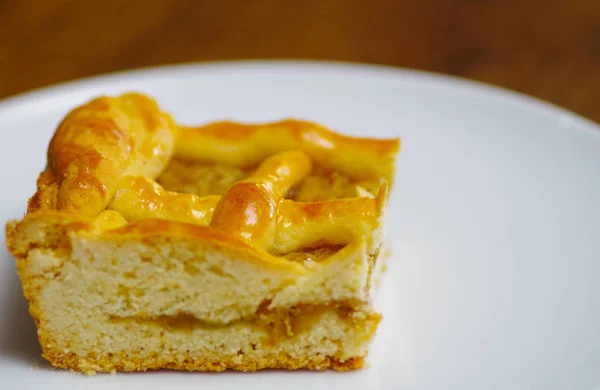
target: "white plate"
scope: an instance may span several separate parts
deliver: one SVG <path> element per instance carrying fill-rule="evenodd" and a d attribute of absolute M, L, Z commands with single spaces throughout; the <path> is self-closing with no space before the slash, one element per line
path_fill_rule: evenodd
<path fill-rule="evenodd" d="M 239 387 L 269 389 L 371 388 L 392 389 L 597 389 L 600 384 L 600 190 L 600 130 L 596 125 L 556 107 L 498 89 L 436 75 L 378 67 L 319 63 L 244 62 L 240 63 L 182 66 L 132 72 L 76 82 L 23 95 L 0 103 L 0 177 L 4 187 L 0 194 L 0 219 L 20 217 L 33 190 L 36 176 L 45 164 L 46 145 L 58 121 L 71 108 L 93 96 L 137 89 L 153 96 L 182 123 L 198 123 L 225 118 L 247 121 L 264 121 L 293 116 L 318 121 L 334 129 L 353 134 L 402 137 L 403 143 L 389 217 L 394 254 L 377 301 L 385 316 L 371 354 L 370 368 L 343 374 L 331 372 L 187 373 L 170 372 L 85 376 L 54 370 L 41 358 L 33 323 L 28 315 L 11 256 L 2 248 L 0 263 L 0 389 L 104 387 L 107 382 L 111 389 L 160 389 L 186 385 L 194 388 Z"/>

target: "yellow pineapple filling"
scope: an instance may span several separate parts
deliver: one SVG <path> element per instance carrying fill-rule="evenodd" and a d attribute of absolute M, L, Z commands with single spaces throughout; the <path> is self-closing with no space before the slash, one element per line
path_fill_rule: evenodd
<path fill-rule="evenodd" d="M 166 190 L 175 192 L 195 194 L 202 197 L 212 195 L 222 195 L 238 181 L 248 178 L 256 168 L 242 168 L 218 164 L 190 161 L 174 158 L 163 173 L 157 178 L 157 182 Z M 380 180 L 366 180 L 358 181 L 337 172 L 329 172 L 317 166 L 312 173 L 289 191 L 286 198 L 299 202 L 313 202 L 356 197 L 371 197 L 375 196 L 380 185 Z"/>

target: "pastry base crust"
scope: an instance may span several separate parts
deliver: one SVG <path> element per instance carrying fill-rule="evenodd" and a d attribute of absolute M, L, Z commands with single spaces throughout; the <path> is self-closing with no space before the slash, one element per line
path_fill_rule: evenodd
<path fill-rule="evenodd" d="M 93 375 L 99 372 L 130 372 L 160 369 L 221 372 L 227 370 L 250 372 L 268 368 L 294 370 L 298 369 L 347 371 L 364 367 L 365 359 L 361 357 L 354 357 L 344 361 L 327 356 L 312 356 L 301 359 L 288 356 L 284 354 L 272 357 L 259 359 L 251 359 L 239 355 L 223 357 L 219 360 L 215 361 L 199 358 L 194 358 L 181 355 L 173 355 L 150 358 L 126 354 L 116 356 L 99 358 L 92 354 L 84 358 L 72 353 L 65 354 L 55 349 L 45 350 L 43 355 L 54 367 L 83 372 L 87 375 Z"/>
<path fill-rule="evenodd" d="M 143 287 L 143 296 L 138 296 L 136 285 L 127 284 L 149 281 L 155 284 L 165 280 L 173 280 L 188 287 L 182 291 L 194 292 L 208 276 L 205 272 L 190 272 L 183 262 L 186 254 L 184 241 L 176 241 L 163 245 L 146 239 L 135 241 L 110 238 L 99 238 L 76 234 L 62 235 L 60 226 L 45 229 L 36 224 L 8 227 L 8 246 L 18 255 L 17 265 L 26 297 L 30 304 L 30 312 L 36 323 L 44 357 L 54 366 L 86 373 L 167 369 L 197 371 L 221 371 L 225 370 L 254 371 L 262 369 L 298 369 L 346 371 L 363 367 L 369 342 L 381 318 L 366 302 L 360 305 L 352 300 L 326 301 L 315 306 L 296 302 L 269 309 L 274 302 L 264 301 L 251 315 L 234 321 L 214 323 L 182 312 L 173 316 L 129 313 L 130 304 L 117 308 L 110 306 L 109 302 L 155 305 L 161 301 L 162 288 Z M 361 267 L 338 269 L 335 262 L 318 269 L 322 272 L 334 273 L 338 282 L 345 271 L 361 276 L 357 281 L 359 287 L 366 288 L 366 278 L 371 277 L 367 258 L 361 251 L 356 252 L 349 246 L 339 252 L 342 265 L 354 264 Z M 283 287 L 275 298 L 292 299 L 294 291 L 303 285 L 297 284 L 290 290 Z M 228 261 L 237 260 L 223 252 L 212 265 L 224 268 Z M 228 279 L 215 272 L 220 283 L 202 295 L 204 304 L 217 286 L 224 286 Z M 21 244 L 14 234 L 18 231 L 36 233 Z M 136 274 L 144 277 L 129 277 L 121 272 L 134 264 Z M 208 259 L 194 257 L 191 262 L 209 269 Z M 179 259 L 175 268 L 161 262 L 172 258 Z M 126 244 L 130 250 L 116 260 L 116 255 Z M 171 248 L 169 255 L 161 254 L 160 248 Z M 328 287 L 326 278 L 325 283 L 313 285 L 322 289 Z M 145 253 L 145 261 L 139 261 L 138 252 Z M 191 253 L 209 253 L 192 247 Z M 263 278 L 268 270 L 261 269 L 259 275 Z M 115 288 L 114 283 L 122 283 L 122 288 Z M 185 306 L 190 309 L 197 308 L 197 304 Z M 197 240 L 188 245 L 200 245 Z M 231 286 L 223 291 L 235 291 Z M 45 246 L 36 245 L 40 240 Z"/>

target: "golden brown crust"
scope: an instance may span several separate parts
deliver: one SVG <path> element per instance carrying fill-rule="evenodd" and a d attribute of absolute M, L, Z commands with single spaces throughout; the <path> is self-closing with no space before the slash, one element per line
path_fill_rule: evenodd
<path fill-rule="evenodd" d="M 259 262 L 266 267 L 276 267 L 300 274 L 303 273 L 303 268 L 297 264 L 291 262 L 279 257 L 275 257 L 264 251 L 250 244 L 246 241 L 223 230 L 210 228 L 210 227 L 164 220 L 154 219 L 144 219 L 129 224 L 120 228 L 103 232 L 103 236 L 119 239 L 124 241 L 134 239 L 138 239 L 156 237 L 165 237 L 176 238 L 182 240 L 198 240 L 217 244 L 222 247 L 226 247 L 233 253 L 237 253 L 240 260 Z"/>
<path fill-rule="evenodd" d="M 302 150 L 316 163 L 331 170 L 343 172 L 351 177 L 359 179 L 378 177 L 383 178 L 392 184 L 396 156 L 400 148 L 400 139 L 376 139 L 345 136 L 314 123 L 292 119 L 264 124 L 245 124 L 227 121 L 213 123 L 198 127 L 180 127 L 175 155 L 187 159 L 223 163 L 235 166 L 255 166 L 269 156 L 285 150 Z"/>
<path fill-rule="evenodd" d="M 227 370 L 250 372 L 268 368 L 294 370 L 302 369 L 317 370 L 325 370 L 332 369 L 341 372 L 363 368 L 365 363 L 365 357 L 353 357 L 344 361 L 328 356 L 311 356 L 303 359 L 291 357 L 285 354 L 281 354 L 267 358 L 257 359 L 238 355 L 226 356 L 214 361 L 196 358 L 191 356 L 171 355 L 155 356 L 151 358 L 126 354 L 100 357 L 92 353 L 86 357 L 80 357 L 73 353 L 65 353 L 57 349 L 50 348 L 44 350 L 43 356 L 55 367 L 80 371 L 90 375 L 100 372 L 125 372 L 144 371 L 158 369 L 165 369 L 195 371 L 206 371 L 219 372 Z"/>
<path fill-rule="evenodd" d="M 117 98 L 103 97 L 95 99 L 69 113 L 58 127 L 49 145 L 47 167 L 38 180 L 38 190 L 29 202 L 28 213 L 43 210 L 61 210 L 69 212 L 77 212 L 89 217 L 93 217 L 103 210 L 113 195 L 122 176 L 127 173 L 145 176 L 153 178 L 163 170 L 173 150 L 173 134 L 175 126 L 169 116 L 161 112 L 155 102 L 150 98 L 137 94 L 127 94 Z"/>
<path fill-rule="evenodd" d="M 305 177 L 310 171 L 312 166 L 309 158 L 304 153 L 296 151 L 289 151 L 276 154 L 266 159 L 249 179 L 239 182 L 223 195 L 216 208 L 211 222 L 211 226 L 218 229 L 226 229 L 231 234 L 243 237 L 259 247 L 266 249 L 272 249 L 276 235 L 277 216 L 279 206 L 284 195 L 288 193 L 289 189 Z"/>
<path fill-rule="evenodd" d="M 136 221 L 111 229 L 104 229 L 100 232 L 96 227 L 97 219 L 90 220 L 76 214 L 70 214 L 52 211 L 29 214 L 22 221 L 11 221 L 6 225 L 7 246 L 13 255 L 20 257 L 26 256 L 28 250 L 34 247 L 39 247 L 44 242 L 22 242 L 21 238 L 27 230 L 48 230 L 56 232 L 56 238 L 43 236 L 43 240 L 53 243 L 60 241 L 65 245 L 68 241 L 67 235 L 73 231 L 83 234 L 91 234 L 95 236 L 123 241 L 155 238 L 159 237 L 193 241 L 198 240 L 213 243 L 227 248 L 233 253 L 237 253 L 242 260 L 259 262 L 265 266 L 273 266 L 300 274 L 304 272 L 303 268 L 294 262 L 288 261 L 283 258 L 275 257 L 240 238 L 229 234 L 225 231 L 204 226 L 161 219 L 149 218 Z M 43 227 L 50 224 L 51 228 Z"/>
<path fill-rule="evenodd" d="M 195 195 L 179 193 L 165 190 L 156 182 L 140 176 L 126 176 L 120 182 L 114 197 L 106 208 L 117 211 L 131 222 L 143 219 L 158 218 L 181 222 L 185 222 L 203 225 L 208 225 L 212 219 L 215 208 L 221 197 L 213 196 L 199 197 Z"/>

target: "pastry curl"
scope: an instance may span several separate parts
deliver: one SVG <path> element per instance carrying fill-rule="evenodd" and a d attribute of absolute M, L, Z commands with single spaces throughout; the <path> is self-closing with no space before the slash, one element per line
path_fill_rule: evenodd
<path fill-rule="evenodd" d="M 69 113 L 58 127 L 48 149 L 46 170 L 38 178 L 38 191 L 29 201 L 28 212 L 55 210 L 80 213 L 89 217 L 95 216 L 103 210 L 113 196 L 120 180 L 124 175 L 133 174 L 153 179 L 161 173 L 173 153 L 175 125 L 170 116 L 160 111 L 155 101 L 143 95 L 131 93 L 116 97 L 101 97 L 93 100 Z"/>

